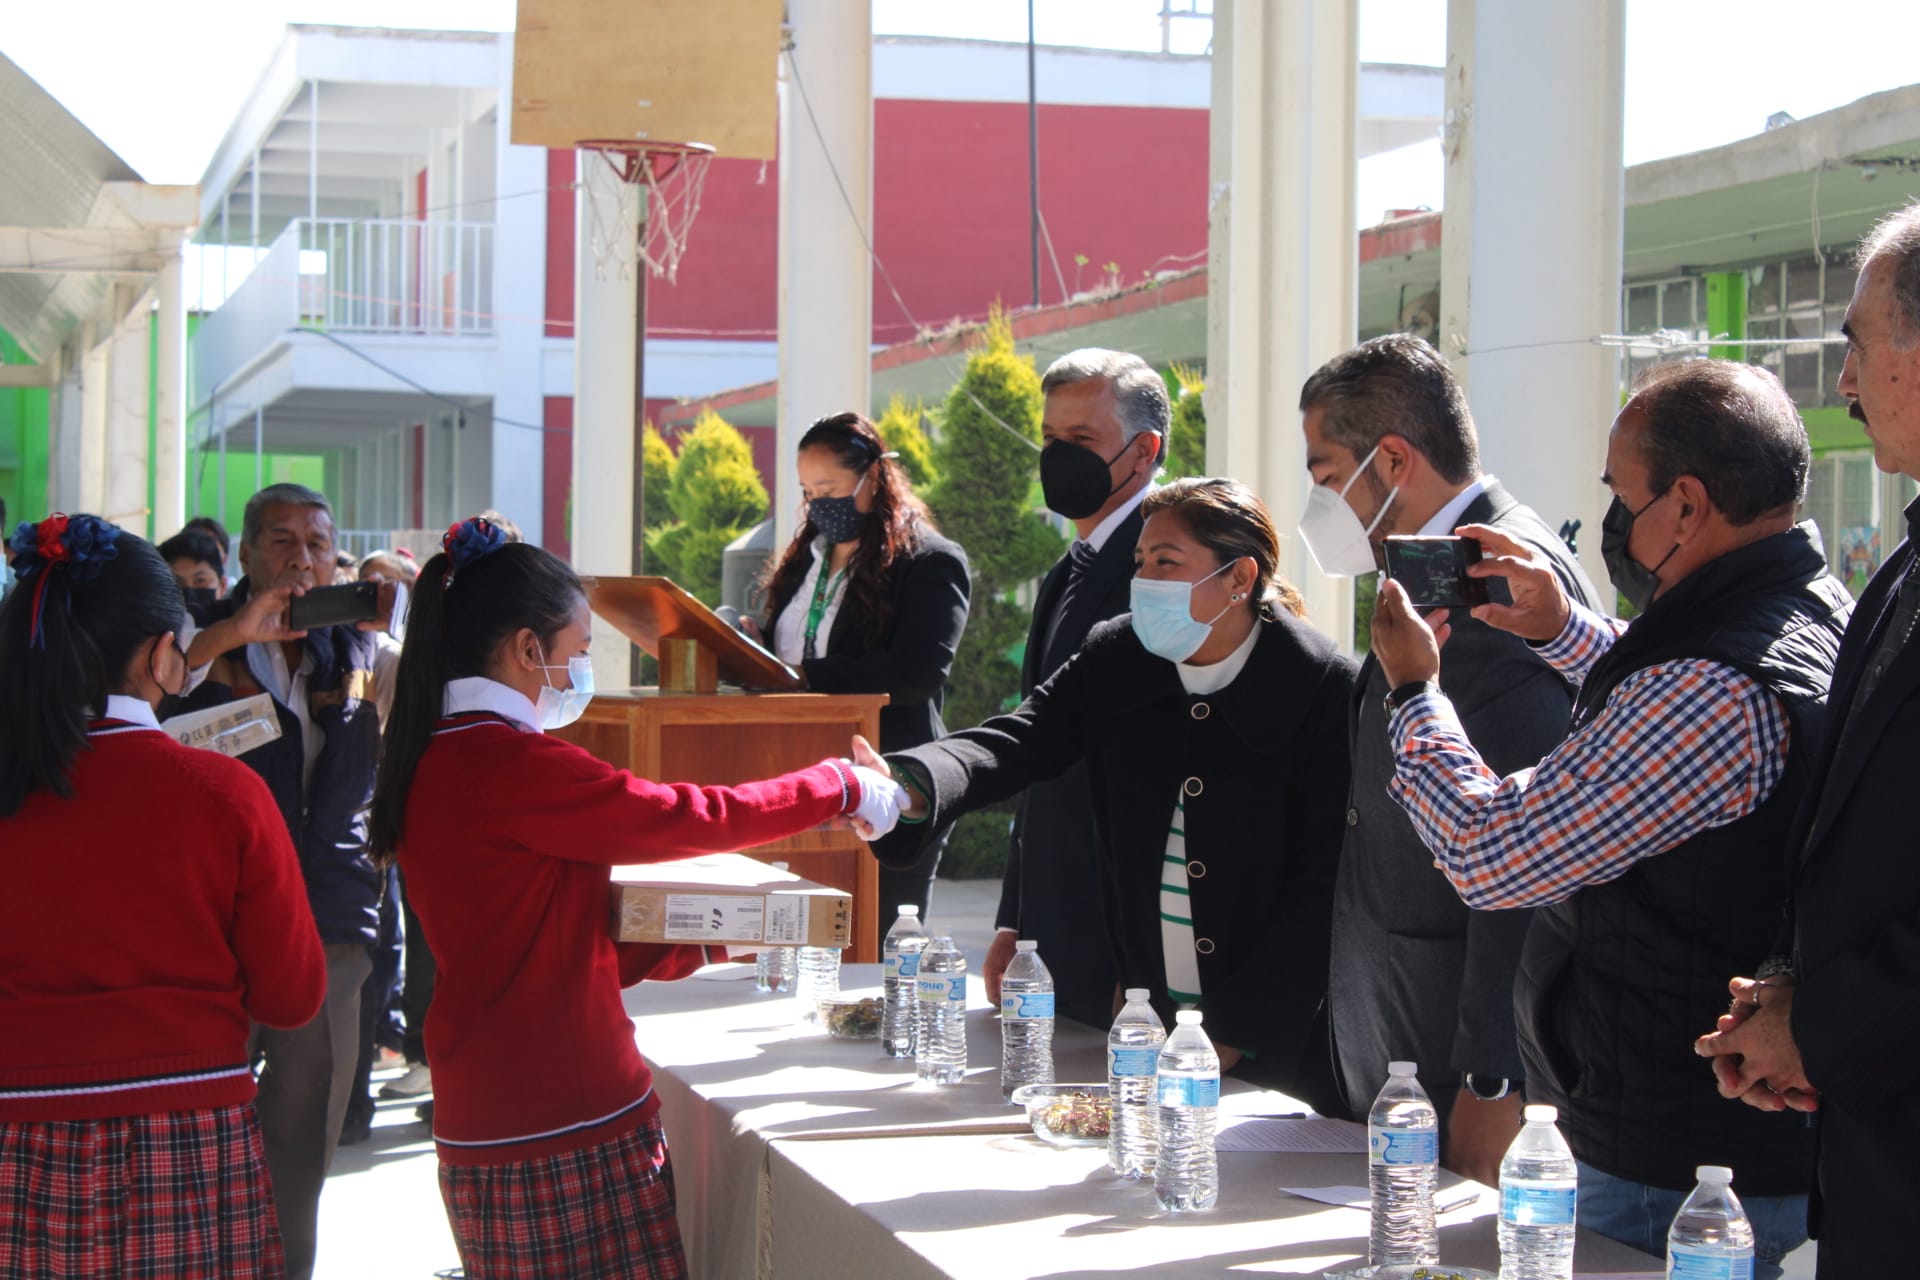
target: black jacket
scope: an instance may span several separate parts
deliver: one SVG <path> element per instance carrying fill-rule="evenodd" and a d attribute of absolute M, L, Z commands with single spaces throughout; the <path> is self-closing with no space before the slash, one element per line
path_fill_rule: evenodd
<path fill-rule="evenodd" d="M 1920 500 L 1907 508 L 1910 535 L 1875 576 L 1856 607 L 1835 667 L 1825 747 L 1814 764 L 1808 795 L 1795 824 L 1794 948 L 1799 981 L 1790 1016 L 1808 1080 L 1820 1091 L 1815 1227 L 1822 1279 L 1882 1276 L 1910 1249 L 1910 1217 L 1920 1201 L 1920 1061 L 1920 848 L 1916 847 L 1913 803 L 1920 730 L 1920 644 L 1909 638 L 1860 714 L 1850 714 L 1855 688 L 1892 611 L 1899 582 L 1915 561 L 1914 534 L 1920 533 Z"/>
<path fill-rule="evenodd" d="M 884 633 L 874 642 L 844 596 L 821 655 L 802 662 L 810 690 L 820 693 L 886 693 L 890 700 L 881 712 L 881 750 L 901 749 L 931 741 L 945 732 L 940 713 L 949 672 L 968 617 L 970 590 L 969 566 L 964 552 L 954 541 L 926 530 L 915 553 L 896 559 L 887 572 L 892 613 Z M 805 609 L 808 601 L 770 601 L 766 631 L 769 636 L 782 605 Z M 806 548 L 804 564 L 812 564 L 812 548 Z"/>
<path fill-rule="evenodd" d="M 1727 1165 L 1750 1195 L 1801 1195 L 1809 1185 L 1812 1143 L 1805 1116 L 1726 1106 L 1691 1043 L 1727 1008 L 1727 977 L 1752 971 L 1779 930 L 1778 898 L 1790 858 L 1789 825 L 1806 786 L 1806 747 L 1819 740 L 1833 663 L 1852 600 L 1827 570 L 1820 543 L 1807 526 L 1741 547 L 1699 568 L 1653 602 L 1587 673 L 1575 710 L 1575 733 L 1598 716 L 1612 692 L 1635 673 L 1664 662 L 1701 658 L 1732 668 L 1759 682 L 1788 714 L 1786 771 L 1756 810 L 1726 825 L 1700 830 L 1672 849 L 1639 860 L 1618 878 L 1589 886 L 1537 911 L 1524 957 L 1518 995 L 1529 1099 L 1556 1104 L 1562 1128 L 1578 1158 L 1620 1178 L 1677 1191 L 1692 1187 L 1699 1164 Z"/>
<path fill-rule="evenodd" d="M 1395 769 L 1382 699 L 1389 692 L 1381 666 L 1370 655 L 1361 670 L 1349 721 L 1353 777 L 1335 899 L 1329 1003 L 1342 1087 L 1350 1115 L 1362 1120 L 1384 1083 L 1389 1060 L 1416 1061 L 1423 1085 L 1445 1114 L 1464 1072 L 1515 1079 L 1523 1075 L 1514 1027 L 1514 980 L 1532 912 L 1524 909 L 1474 910 L 1464 905 L 1387 789 Z M 1503 775 L 1536 763 L 1564 738 L 1574 689 L 1522 640 L 1454 610 L 1443 660 L 1442 683 L 1472 741 L 1492 769 Z M 1570 598 L 1597 610 L 1599 595 L 1565 544 L 1538 516 L 1489 479 L 1485 491 L 1464 509 L 1459 523 L 1487 523 L 1549 558 Z M 1504 598 L 1505 580 L 1490 579 L 1490 588 Z"/>
<path fill-rule="evenodd" d="M 933 821 L 996 801 L 1084 760 L 1091 782 L 1108 928 L 1117 968 L 1126 986 L 1148 987 L 1163 1018 L 1169 1020 L 1158 896 L 1175 797 L 1184 793 L 1190 900 L 1208 1035 L 1254 1056 L 1261 1076 L 1287 1088 L 1304 1065 L 1317 1085 L 1325 1070 L 1315 1022 L 1324 993 L 1332 885 L 1342 830 L 1348 761 L 1338 749 L 1354 668 L 1326 636 L 1290 615 L 1264 621 L 1246 667 L 1226 689 L 1201 697 L 1186 693 L 1174 664 L 1146 652 L 1123 617 L 1097 627 L 1077 654 L 1015 711 L 896 758 L 929 780 Z M 1090 884 L 1061 906 L 1097 919 L 1100 893 Z"/>

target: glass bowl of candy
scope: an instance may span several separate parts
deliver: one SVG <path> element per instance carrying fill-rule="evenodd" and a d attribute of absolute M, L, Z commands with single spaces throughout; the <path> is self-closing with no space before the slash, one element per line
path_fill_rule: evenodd
<path fill-rule="evenodd" d="M 1042 1141 L 1056 1147 L 1105 1146 L 1108 1140 L 1111 1123 L 1109 1084 L 1101 1083 L 1053 1083 L 1021 1086 L 1014 1091 L 1011 1102 L 1024 1107 L 1034 1135 Z"/>

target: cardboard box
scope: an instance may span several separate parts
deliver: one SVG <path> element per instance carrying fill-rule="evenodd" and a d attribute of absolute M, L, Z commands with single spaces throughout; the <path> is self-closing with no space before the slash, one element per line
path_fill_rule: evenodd
<path fill-rule="evenodd" d="M 802 945 L 843 950 L 851 945 L 852 898 L 849 893 L 811 882 L 743 855 L 729 853 L 667 863 L 612 868 L 613 930 L 617 941 L 724 944 L 736 946 Z"/>

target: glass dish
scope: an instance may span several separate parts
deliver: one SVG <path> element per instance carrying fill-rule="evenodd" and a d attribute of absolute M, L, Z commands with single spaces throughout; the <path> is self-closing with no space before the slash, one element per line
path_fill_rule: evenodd
<path fill-rule="evenodd" d="M 880 1033 L 884 1002 L 881 996 L 860 996 L 839 995 L 818 1000 L 815 1005 L 818 1023 L 831 1037 L 843 1039 L 876 1039 Z"/>
<path fill-rule="evenodd" d="M 1061 1083 L 1026 1085 L 1015 1090 L 1011 1100 L 1014 1105 L 1025 1106 L 1029 1123 L 1035 1136 L 1052 1146 L 1061 1147 L 1106 1146 L 1110 1130 L 1111 1113 L 1108 1083 Z"/>

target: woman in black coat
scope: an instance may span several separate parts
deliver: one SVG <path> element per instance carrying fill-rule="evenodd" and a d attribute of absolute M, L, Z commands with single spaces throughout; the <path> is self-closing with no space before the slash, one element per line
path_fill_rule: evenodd
<path fill-rule="evenodd" d="M 1330 1081 L 1322 1002 L 1327 976 L 1332 892 L 1349 782 L 1346 719 L 1355 666 L 1301 618 L 1299 596 L 1278 575 L 1279 538 L 1263 505 L 1237 480 L 1178 480 L 1145 499 L 1131 614 L 1095 628 L 1080 651 L 1016 711 L 889 759 L 917 795 L 908 815 L 937 823 L 1006 797 L 1083 759 L 1088 763 L 1106 879 L 1085 889 L 1087 910 L 1105 910 L 1121 985 L 1147 987 L 1166 1022 L 1176 1007 L 1199 1007 L 1224 1065 L 1318 1103 Z M 912 839 L 897 834 L 881 848 L 883 860 Z"/>
<path fill-rule="evenodd" d="M 820 419 L 800 438 L 796 467 L 807 510 L 796 535 L 763 581 L 767 607 L 761 620 L 747 629 L 802 675 L 806 688 L 820 693 L 885 693 L 891 699 L 880 715 L 881 750 L 904 749 L 932 741 L 946 732 L 940 715 L 944 686 L 968 616 L 970 573 L 963 549 L 941 535 L 869 420 L 851 412 Z M 944 842 L 944 827 L 939 838 L 926 840 L 910 864 L 880 868 L 880 936 L 890 927 L 898 904 L 913 903 L 927 914 L 931 884 Z"/>

